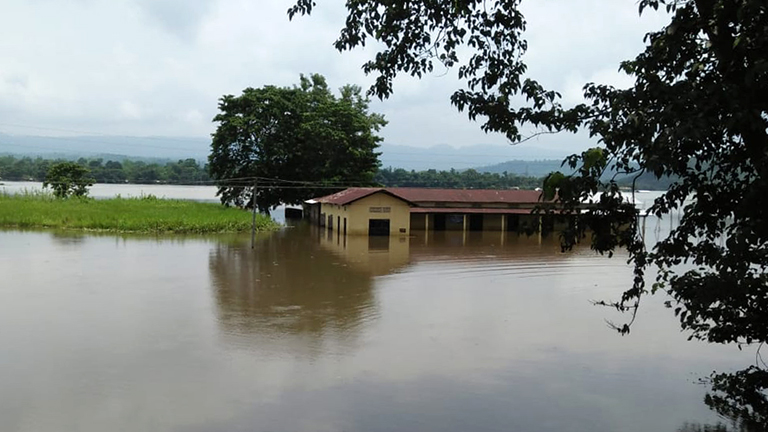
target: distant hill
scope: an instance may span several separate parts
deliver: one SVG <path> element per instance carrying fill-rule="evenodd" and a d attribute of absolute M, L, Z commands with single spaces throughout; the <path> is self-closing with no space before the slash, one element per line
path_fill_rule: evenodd
<path fill-rule="evenodd" d="M 202 161 L 208 158 L 210 140 L 205 138 L 167 137 L 150 137 L 96 136 L 41 136 L 11 135 L 0 133 L 0 153 L 70 159 L 79 157 L 96 158 L 101 157 L 107 160 L 120 160 L 120 158 L 134 158 L 172 160 L 191 158 Z"/>
<path fill-rule="evenodd" d="M 493 165 L 483 166 L 474 169 L 480 172 L 499 173 L 505 173 L 535 177 L 543 177 L 554 171 L 558 171 L 565 172 L 569 171 L 569 166 L 561 167 L 562 159 L 548 159 L 544 160 L 511 160 Z"/>
<path fill-rule="evenodd" d="M 381 153 L 382 168 L 400 168 L 417 171 L 430 169 L 443 170 L 455 169 L 460 170 L 472 168 L 490 166 L 512 159 L 525 160 L 542 159 L 557 160 L 558 164 L 567 154 L 535 147 L 522 145 L 472 145 L 461 147 L 442 145 L 427 147 L 418 147 L 387 144 L 383 144 L 380 149 Z M 501 173 L 505 170 L 498 171 L 487 171 Z"/>
<path fill-rule="evenodd" d="M 573 172 L 568 166 L 561 166 L 561 160 L 539 160 L 535 161 L 517 160 L 511 160 L 503 163 L 488 166 L 475 168 L 477 172 L 504 173 L 535 177 L 543 177 L 554 171 L 559 171 L 567 174 Z M 635 188 L 639 190 L 665 190 L 677 179 L 668 177 L 657 179 L 651 173 L 643 173 L 634 183 Z M 633 183 L 633 176 L 620 176 L 615 179 L 620 186 L 631 187 Z M 608 180 L 614 173 L 609 171 L 604 175 L 603 180 Z"/>
<path fill-rule="evenodd" d="M 193 158 L 199 161 L 207 160 L 210 149 L 210 139 L 202 137 L 139 137 L 95 135 L 79 136 L 47 136 L 13 135 L 0 133 L 0 153 L 70 159 L 82 157 L 91 158 L 102 158 L 106 160 L 118 160 L 122 157 L 159 159 L 176 161 L 180 159 Z M 567 155 L 560 152 L 534 146 L 520 145 L 471 145 L 460 147 L 441 145 L 426 147 L 405 146 L 385 143 L 380 147 L 382 168 L 402 168 L 408 170 L 460 170 L 483 166 L 488 166 L 512 159 L 523 160 L 543 159 L 559 160 Z"/>

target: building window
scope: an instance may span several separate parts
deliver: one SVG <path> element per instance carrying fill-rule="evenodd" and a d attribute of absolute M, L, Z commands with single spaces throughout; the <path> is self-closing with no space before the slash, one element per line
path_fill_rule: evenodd
<path fill-rule="evenodd" d="M 369 212 L 372 213 L 390 213 L 391 211 L 391 207 L 369 207 Z"/>

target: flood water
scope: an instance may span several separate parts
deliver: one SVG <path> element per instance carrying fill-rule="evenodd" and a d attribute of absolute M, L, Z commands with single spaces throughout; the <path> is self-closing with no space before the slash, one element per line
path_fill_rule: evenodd
<path fill-rule="evenodd" d="M 90 197 L 98 198 L 111 198 L 119 195 L 123 197 L 139 197 L 149 195 L 153 195 L 160 198 L 179 199 L 185 199 L 199 201 L 218 202 L 219 200 L 216 195 L 217 186 L 183 185 L 141 184 L 110 184 L 98 183 L 88 188 Z M 43 191 L 43 186 L 41 182 L 6 181 L 0 184 L 0 193 L 4 192 L 12 194 L 27 191 Z"/>
<path fill-rule="evenodd" d="M 622 319 L 610 310 L 591 305 L 590 300 L 615 299 L 631 280 L 625 257 L 598 257 L 584 247 L 563 255 L 554 239 L 488 233 L 467 235 L 456 233 L 380 241 L 351 237 L 346 239 L 303 225 L 259 237 L 254 250 L 246 237 L 132 237 L 53 232 L 0 231 L 0 431 L 531 431 L 677 431 L 687 423 L 716 424 L 719 419 L 701 401 L 707 389 L 696 381 L 713 371 L 744 367 L 755 354 L 686 340 L 670 310 L 662 308 L 663 297 L 646 299 L 630 336 L 621 337 L 606 326 L 605 319 Z"/>

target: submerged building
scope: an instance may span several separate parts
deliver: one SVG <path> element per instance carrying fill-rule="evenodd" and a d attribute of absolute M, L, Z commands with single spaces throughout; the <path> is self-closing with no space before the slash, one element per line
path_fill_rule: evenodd
<path fill-rule="evenodd" d="M 552 229 L 556 221 L 552 218 L 533 213 L 534 209 L 542 204 L 540 191 L 522 190 L 441 189 L 421 188 L 350 188 L 339 192 L 305 202 L 305 215 L 319 225 L 342 234 L 378 236 L 408 236 L 413 231 L 535 231 Z"/>

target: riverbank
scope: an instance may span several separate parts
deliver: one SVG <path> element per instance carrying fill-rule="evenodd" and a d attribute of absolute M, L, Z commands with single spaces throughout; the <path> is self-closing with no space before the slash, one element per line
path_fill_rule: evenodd
<path fill-rule="evenodd" d="M 223 207 L 219 204 L 157 198 L 151 195 L 139 198 L 85 199 L 57 199 L 48 193 L 8 194 L 0 194 L 0 228 L 46 228 L 145 233 L 226 233 L 251 231 L 251 213 L 239 209 Z M 256 230 L 261 232 L 275 230 L 279 225 L 267 216 L 257 215 Z"/>

